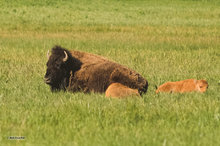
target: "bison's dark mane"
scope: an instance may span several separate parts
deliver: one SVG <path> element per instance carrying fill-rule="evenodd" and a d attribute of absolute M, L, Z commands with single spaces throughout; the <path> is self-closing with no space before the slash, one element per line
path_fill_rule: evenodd
<path fill-rule="evenodd" d="M 59 90 L 61 89 L 65 91 L 67 87 L 69 84 L 70 71 L 71 72 L 73 73 L 80 69 L 82 63 L 77 59 L 72 56 L 70 52 L 66 49 L 61 47 L 62 46 L 56 46 L 54 47 L 53 47 L 51 51 L 52 53 L 51 52 L 51 57 L 50 57 L 52 60 L 58 57 L 62 57 L 60 56 L 64 54 L 64 50 L 67 53 L 68 57 L 67 61 L 64 63 L 64 67 L 66 74 L 63 75 L 63 79 L 61 81 L 57 81 L 57 83 L 53 84 L 56 86 L 51 85 L 51 89 L 54 90 Z M 63 59 L 66 56 L 62 56 Z"/>

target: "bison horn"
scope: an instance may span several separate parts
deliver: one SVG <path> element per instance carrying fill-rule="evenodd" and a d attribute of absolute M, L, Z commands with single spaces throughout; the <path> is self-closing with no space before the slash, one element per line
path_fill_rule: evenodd
<path fill-rule="evenodd" d="M 64 51 L 65 57 L 63 58 L 63 62 L 66 62 L 68 58 L 68 56 L 66 52 L 67 51 Z"/>
<path fill-rule="evenodd" d="M 50 51 L 48 49 L 47 56 L 48 60 L 50 56 Z"/>

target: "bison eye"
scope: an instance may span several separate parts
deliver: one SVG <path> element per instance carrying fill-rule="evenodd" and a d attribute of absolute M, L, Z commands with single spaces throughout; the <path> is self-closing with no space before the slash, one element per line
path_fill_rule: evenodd
<path fill-rule="evenodd" d="M 60 68 L 61 65 L 59 64 L 55 64 L 56 69 L 57 68 Z"/>

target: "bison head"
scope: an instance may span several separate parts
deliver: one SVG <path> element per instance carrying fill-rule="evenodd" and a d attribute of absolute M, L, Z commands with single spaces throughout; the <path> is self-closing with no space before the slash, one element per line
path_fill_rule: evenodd
<path fill-rule="evenodd" d="M 55 46 L 52 50 L 51 54 L 49 57 L 49 52 L 48 50 L 48 55 L 47 70 L 44 79 L 45 79 L 45 83 L 51 86 L 51 90 L 53 91 L 62 89 L 65 90 L 65 89 L 68 84 L 69 73 L 71 69 L 70 65 L 71 59 L 71 54 L 67 50 L 62 48 L 58 46 Z"/>

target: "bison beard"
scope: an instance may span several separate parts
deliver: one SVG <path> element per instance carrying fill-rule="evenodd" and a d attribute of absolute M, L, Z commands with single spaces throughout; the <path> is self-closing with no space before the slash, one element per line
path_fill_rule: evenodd
<path fill-rule="evenodd" d="M 60 90 L 66 90 L 74 92 L 80 91 L 85 92 L 97 92 L 104 93 L 108 87 L 112 83 L 120 83 L 130 88 L 138 89 L 139 93 L 141 94 L 146 92 L 148 87 L 148 82 L 141 75 L 134 71 L 112 61 L 110 61 L 103 57 L 88 53 L 77 51 L 69 51 L 59 46 L 55 46 L 52 50 L 52 52 L 47 63 L 47 71 L 45 75 L 45 82 L 51 86 L 51 91 Z"/>

